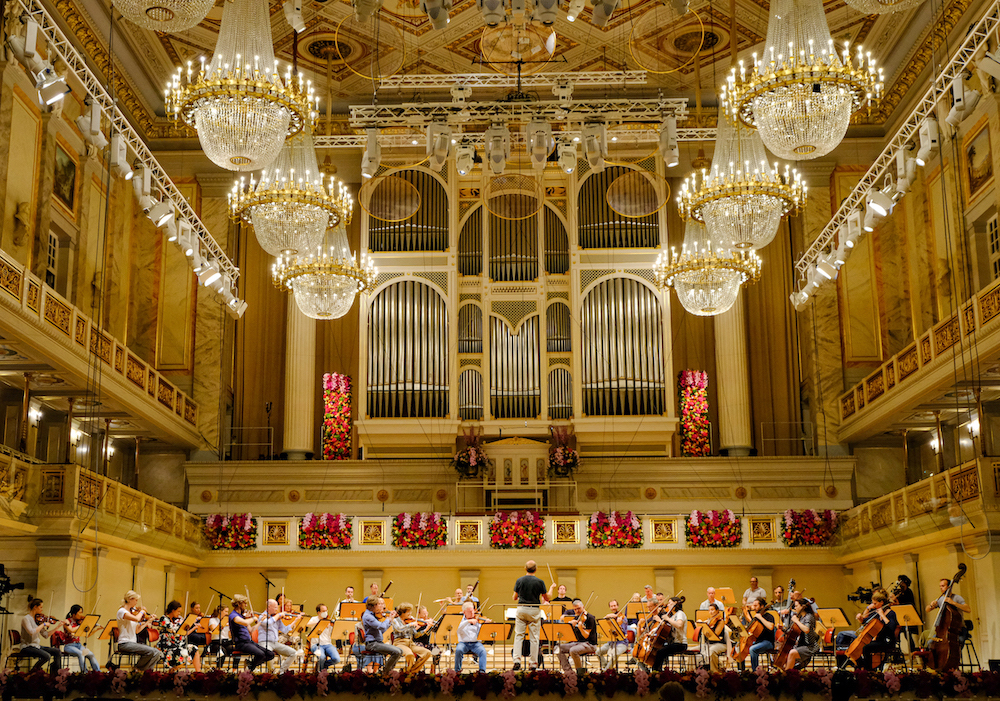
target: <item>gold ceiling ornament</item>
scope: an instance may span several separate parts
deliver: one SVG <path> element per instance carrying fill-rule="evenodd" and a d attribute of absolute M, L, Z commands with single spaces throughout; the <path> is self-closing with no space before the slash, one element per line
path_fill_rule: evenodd
<path fill-rule="evenodd" d="M 284 291 L 291 291 L 300 310 L 308 317 L 319 320 L 332 320 L 344 316 L 353 305 L 357 293 L 372 289 L 378 272 L 371 259 L 363 252 L 360 257 L 351 253 L 347 238 L 345 225 L 341 223 L 335 227 L 327 230 L 327 242 L 312 253 L 280 255 L 272 266 L 272 278 L 275 286 Z"/>
<path fill-rule="evenodd" d="M 655 213 L 664 207 L 669 199 L 670 186 L 668 181 L 657 173 L 632 169 L 614 179 L 605 194 L 606 203 L 615 213 L 628 218 L 642 218 Z"/>
<path fill-rule="evenodd" d="M 295 77 L 290 68 L 282 78 L 274 55 L 267 0 L 233 0 L 225 3 L 218 42 L 211 62 L 206 65 L 203 57 L 197 73 L 189 61 L 186 73 L 180 67 L 167 87 L 165 103 L 168 117 L 182 120 L 196 130 L 203 150 L 216 165 L 233 171 L 253 171 L 267 167 L 274 161 L 287 137 L 313 125 L 317 117 L 311 81 L 306 82 L 301 72 Z"/>
<path fill-rule="evenodd" d="M 707 36 L 703 20 L 696 10 L 681 15 L 672 3 L 654 3 L 653 7 L 635 21 L 629 36 L 628 46 L 630 55 L 640 67 L 650 73 L 663 75 L 679 72 L 691 65 L 702 51 L 713 48 L 719 38 L 714 34 L 710 34 L 710 45 L 706 47 Z M 667 31 L 668 26 L 676 31 Z M 696 21 L 690 22 L 691 16 Z"/>
<path fill-rule="evenodd" d="M 288 139 L 273 164 L 261 172 L 258 180 L 251 175 L 248 182 L 244 176 L 235 182 L 229 197 L 230 213 L 233 218 L 242 218 L 253 226 L 258 242 L 267 253 L 273 256 L 316 249 L 322 243 L 327 227 L 350 222 L 354 202 L 345 185 L 332 176 L 327 177 L 319 170 L 311 133 L 307 130 Z"/>
<path fill-rule="evenodd" d="M 555 54 L 558 36 L 552 28 L 529 21 L 499 23 L 496 27 L 485 27 L 480 42 L 480 49 L 483 59 L 497 72 L 512 76 L 532 74 L 542 71 Z"/>
<path fill-rule="evenodd" d="M 796 212 L 803 207 L 807 198 L 807 187 L 797 171 L 786 166 L 783 175 L 776 164 L 770 165 L 759 133 L 721 114 L 719 118 L 718 135 L 711 169 L 690 175 L 682 184 L 677 200 L 679 213 L 683 219 L 695 219 L 704 223 L 712 240 L 741 249 L 761 249 L 773 240 L 782 217 L 786 214 Z"/>
<path fill-rule="evenodd" d="M 118 0 L 114 7 L 121 12 L 124 18 L 140 27 L 154 31 L 172 33 L 182 31 L 198 25 L 207 15 L 214 5 L 214 0 Z"/>
<path fill-rule="evenodd" d="M 763 57 L 754 52 L 752 65 L 748 68 L 742 60 L 732 72 L 722 90 L 722 104 L 730 116 L 759 131 L 764 144 L 777 157 L 790 160 L 804 160 L 818 158 L 830 152 L 842 141 L 848 127 L 851 114 L 881 95 L 883 80 L 881 68 L 876 69 L 875 60 L 859 46 L 853 59 L 849 43 L 845 42 L 842 53 L 838 53 L 830 34 L 821 0 L 775 0 L 771 4 L 771 13 Z"/>
<path fill-rule="evenodd" d="M 334 54 L 351 72 L 360 77 L 375 82 L 393 76 L 401 70 L 406 57 L 404 37 L 400 30 L 382 18 L 381 12 L 363 20 L 358 20 L 355 13 L 350 13 L 338 23 L 334 35 L 333 48 Z"/>
<path fill-rule="evenodd" d="M 897 12 L 915 7 L 925 1 L 923 0 L 846 0 L 847 4 L 857 10 L 865 14 L 884 14 Z"/>
<path fill-rule="evenodd" d="M 742 286 L 757 281 L 761 273 L 761 260 L 754 251 L 717 247 L 708 238 L 704 226 L 695 219 L 687 223 L 684 242 L 680 254 L 673 247 L 669 253 L 660 253 L 653 268 L 657 286 L 662 289 L 673 287 L 682 306 L 690 313 L 700 316 L 712 316 L 723 313 L 732 307 Z"/>

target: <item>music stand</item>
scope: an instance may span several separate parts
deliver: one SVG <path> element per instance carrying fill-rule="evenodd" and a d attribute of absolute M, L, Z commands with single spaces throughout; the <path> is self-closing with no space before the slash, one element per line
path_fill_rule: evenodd
<path fill-rule="evenodd" d="M 720 600 L 726 607 L 733 607 L 737 606 L 737 600 L 734 592 L 731 587 L 724 587 L 720 588 L 716 588 L 716 598 Z"/>
<path fill-rule="evenodd" d="M 176 634 L 185 638 L 191 633 L 193 628 L 199 623 L 200 616 L 193 614 L 188 614 L 178 627 Z"/>
<path fill-rule="evenodd" d="M 706 621 L 709 619 L 711 612 L 710 610 L 703 610 L 699 609 L 696 613 L 696 621 L 700 622 L 701 621 Z"/>
<path fill-rule="evenodd" d="M 446 614 L 442 619 L 440 625 L 433 635 L 432 640 L 433 644 L 438 646 L 445 645 L 451 646 L 455 644 L 457 640 L 457 630 L 463 616 Z"/>
<path fill-rule="evenodd" d="M 539 607 L 543 614 L 546 620 L 554 620 L 558 621 L 563 616 L 563 608 L 561 604 L 541 604 Z"/>
<path fill-rule="evenodd" d="M 328 619 L 318 619 L 316 624 L 308 632 L 306 636 L 307 640 L 311 641 L 318 638 L 325 630 L 331 626 L 332 622 Z"/>
<path fill-rule="evenodd" d="M 384 604 L 384 610 L 388 612 L 394 608 L 394 599 L 390 597 L 382 597 Z"/>
<path fill-rule="evenodd" d="M 819 609 L 817 613 L 817 618 L 827 629 L 844 628 L 852 627 L 845 614 L 841 608 L 827 608 L 825 609 Z"/>
<path fill-rule="evenodd" d="M 696 627 L 700 630 L 700 635 L 705 636 L 709 642 L 719 642 L 721 639 L 708 624 L 707 620 L 699 620 Z"/>
<path fill-rule="evenodd" d="M 923 622 L 921 617 L 913 605 L 895 605 L 890 609 L 896 613 L 898 624 L 905 627 L 922 626 Z"/>
<path fill-rule="evenodd" d="M 597 620 L 599 640 L 605 640 L 611 642 L 617 642 L 626 639 L 626 635 L 616 619 L 608 619 L 602 618 Z"/>
<path fill-rule="evenodd" d="M 333 622 L 333 630 L 331 633 L 331 640 L 340 640 L 346 643 L 349 652 L 350 650 L 349 637 L 359 622 L 355 620 L 339 619 Z M 355 641 L 359 643 L 364 641 Z"/>
<path fill-rule="evenodd" d="M 641 620 L 649 615 L 650 608 L 646 602 L 629 602 L 626 606 L 626 618 L 630 620 Z"/>
<path fill-rule="evenodd" d="M 213 628 L 211 624 L 211 617 L 203 616 L 198 623 L 198 624 L 193 632 L 208 634 L 214 634 L 218 627 Z"/>
<path fill-rule="evenodd" d="M 560 622 L 542 623 L 542 633 L 541 638 L 549 642 L 558 645 L 564 642 L 576 641 L 573 627 L 568 623 Z"/>
<path fill-rule="evenodd" d="M 448 604 L 445 609 L 445 615 L 463 615 L 464 608 L 464 604 Z"/>
<path fill-rule="evenodd" d="M 341 612 L 340 619 L 360 620 L 366 609 L 366 605 L 360 602 L 348 603 L 341 603 Z"/>
<path fill-rule="evenodd" d="M 85 641 L 89 636 L 95 632 L 95 628 L 101 616 L 94 614 L 88 614 L 79 624 L 77 634 L 81 641 Z"/>
<path fill-rule="evenodd" d="M 478 635 L 478 640 L 484 643 L 490 642 L 493 643 L 494 655 L 497 641 L 502 643 L 503 668 L 506 669 L 506 642 L 510 635 L 513 628 L 513 624 L 502 622 L 495 622 L 491 623 L 483 623 L 480 628 Z"/>
<path fill-rule="evenodd" d="M 108 658 L 110 659 L 114 652 L 113 643 L 117 639 L 117 635 L 112 636 L 113 631 L 117 633 L 119 624 L 117 619 L 108 622 L 108 624 L 103 628 L 98 640 L 108 640 Z"/>

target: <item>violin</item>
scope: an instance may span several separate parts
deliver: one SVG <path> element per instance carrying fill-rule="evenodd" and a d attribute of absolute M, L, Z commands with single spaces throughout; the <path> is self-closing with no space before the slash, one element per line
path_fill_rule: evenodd
<path fill-rule="evenodd" d="M 934 637 L 929 641 L 930 655 L 929 666 L 939 671 L 948 671 L 958 668 L 961 658 L 960 636 L 964 630 L 964 620 L 961 612 L 946 600 L 952 596 L 953 587 L 965 576 L 967 565 L 959 563 L 959 568 L 941 599 L 943 603 L 940 607 L 934 625 Z"/>
<path fill-rule="evenodd" d="M 34 614 L 34 618 L 36 625 L 57 623 L 59 622 L 56 618 L 48 616 L 43 613 Z"/>

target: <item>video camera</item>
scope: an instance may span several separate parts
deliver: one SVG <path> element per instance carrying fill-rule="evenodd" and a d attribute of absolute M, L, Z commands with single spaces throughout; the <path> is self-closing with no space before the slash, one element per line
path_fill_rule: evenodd
<path fill-rule="evenodd" d="M 847 600 L 867 605 L 871 603 L 873 591 L 881 586 L 879 583 L 871 582 L 869 587 L 859 586 L 854 592 L 847 595 Z"/>
<path fill-rule="evenodd" d="M 24 582 L 11 583 L 10 577 L 6 574 L 5 569 L 3 564 L 0 564 L 0 598 L 16 590 L 24 590 Z M 10 612 L 0 605 L 0 615 L 10 614 Z"/>

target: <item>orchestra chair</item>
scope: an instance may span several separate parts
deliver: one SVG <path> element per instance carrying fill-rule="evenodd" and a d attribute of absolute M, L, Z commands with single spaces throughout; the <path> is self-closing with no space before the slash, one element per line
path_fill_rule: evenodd
<path fill-rule="evenodd" d="M 137 655 L 118 652 L 117 648 L 118 644 L 118 630 L 117 626 L 110 631 L 109 644 L 111 651 L 107 662 L 120 668 L 126 666 L 131 669 L 141 657 Z M 154 643 L 156 639 L 151 635 L 148 643 L 151 647 L 155 647 Z M 160 659 L 165 661 L 165 655 Z"/>
<path fill-rule="evenodd" d="M 25 666 L 26 671 L 30 671 L 37 659 L 23 655 L 21 652 L 21 639 L 19 630 L 12 629 L 8 631 L 8 640 L 11 651 L 6 660 L 5 669 L 12 669 L 16 671 L 20 670 L 22 662 Z"/>
<path fill-rule="evenodd" d="M 927 662 L 930 657 L 930 651 L 928 647 L 929 642 L 934 633 L 934 630 L 924 630 L 919 635 L 917 641 L 917 648 L 911 652 L 911 666 L 914 670 L 918 669 L 917 662 L 921 663 L 919 667 L 927 670 L 928 666 Z"/>
<path fill-rule="evenodd" d="M 355 657 L 357 664 L 357 670 L 362 671 L 369 665 L 373 665 L 373 672 L 381 667 L 384 659 L 382 655 L 377 653 L 368 653 L 365 646 L 363 625 L 359 621 L 355 627 L 355 634 L 354 638 L 356 642 L 352 645 L 350 654 Z"/>
<path fill-rule="evenodd" d="M 979 658 L 973 642 L 971 634 L 974 628 L 974 622 L 969 619 L 965 619 L 965 631 L 960 637 L 961 643 L 959 668 L 964 671 L 973 672 L 982 670 Z M 968 662 L 964 661 L 968 658 Z"/>

